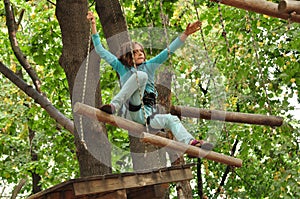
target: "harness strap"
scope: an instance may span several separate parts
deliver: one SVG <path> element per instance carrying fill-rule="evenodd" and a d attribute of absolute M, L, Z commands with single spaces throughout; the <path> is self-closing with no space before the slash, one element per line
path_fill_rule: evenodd
<path fill-rule="evenodd" d="M 142 106 L 142 104 L 138 105 L 132 105 L 129 101 L 129 108 L 128 106 L 129 111 L 134 112 L 136 112 L 140 110 Z"/>

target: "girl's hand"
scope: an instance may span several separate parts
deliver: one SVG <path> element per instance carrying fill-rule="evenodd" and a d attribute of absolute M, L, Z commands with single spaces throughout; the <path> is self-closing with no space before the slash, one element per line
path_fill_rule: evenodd
<path fill-rule="evenodd" d="M 187 26 L 185 32 L 184 30 L 184 34 L 188 36 L 199 30 L 200 30 L 202 23 L 199 21 L 197 21 L 191 24 L 189 23 Z"/>
<path fill-rule="evenodd" d="M 92 34 L 96 34 L 97 33 L 96 22 L 93 12 L 89 11 L 88 10 L 87 18 L 90 22 L 91 20 L 92 28 Z"/>
<path fill-rule="evenodd" d="M 89 11 L 88 10 L 87 19 L 91 21 L 92 25 L 93 24 L 97 23 L 95 22 L 95 18 L 93 14 L 93 12 Z"/>

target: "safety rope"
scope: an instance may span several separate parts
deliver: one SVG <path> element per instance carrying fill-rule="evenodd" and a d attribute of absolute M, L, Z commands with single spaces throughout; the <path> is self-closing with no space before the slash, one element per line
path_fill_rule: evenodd
<path fill-rule="evenodd" d="M 149 47 L 150 55 L 154 54 L 153 53 L 153 47 L 151 35 L 152 34 L 151 31 L 153 28 L 153 21 L 151 17 L 149 17 L 150 13 L 149 15 L 150 11 L 150 8 L 148 0 L 145 0 L 145 3 L 147 11 L 146 10 L 145 17 L 146 21 L 148 25 L 147 31 L 148 29 L 149 43 Z"/>
<path fill-rule="evenodd" d="M 248 25 L 251 38 L 253 41 L 253 48 L 255 55 L 255 60 L 258 70 L 260 74 L 259 78 L 262 82 L 261 81 L 262 85 L 263 91 L 266 97 L 266 101 L 268 106 L 267 109 L 268 110 L 270 114 L 272 114 L 272 110 L 270 101 L 267 94 L 268 93 L 267 90 L 265 80 L 263 77 L 262 79 L 263 73 L 259 57 L 259 55 L 257 43 L 253 34 L 252 27 L 250 21 L 250 16 L 249 11 L 246 11 L 246 20 Z"/>
<path fill-rule="evenodd" d="M 92 22 L 89 23 L 90 27 L 88 43 L 87 55 L 84 74 L 83 86 L 83 90 L 82 94 L 81 103 L 84 103 L 85 101 L 85 97 L 86 89 L 87 79 L 89 64 L 89 59 L 91 44 L 91 32 Z M 81 142 L 84 146 L 84 147 L 87 151 L 87 146 L 85 141 L 83 129 L 83 116 L 81 115 L 80 114 L 79 118 L 81 134 Z"/>
<path fill-rule="evenodd" d="M 171 57 L 170 46 L 169 48 L 170 43 L 168 35 L 167 26 L 168 20 L 168 16 L 164 13 L 163 8 L 163 0 L 160 0 L 160 14 L 163 25 L 164 32 L 164 36 L 166 40 L 167 49 L 168 53 L 168 62 L 170 67 L 169 68 L 173 69 L 173 65 Z M 172 76 L 174 77 L 174 82 L 177 82 L 176 77 L 176 75 Z M 176 92 L 176 85 L 174 88 L 175 94 Z M 179 101 L 177 97 L 176 96 L 176 101 Z"/>
<path fill-rule="evenodd" d="M 224 37 L 226 44 L 228 53 L 230 53 L 229 42 L 227 37 L 227 33 L 225 28 L 223 16 L 221 9 L 221 4 L 222 0 L 217 0 L 218 6 L 218 10 L 220 18 L 220 22 L 222 27 L 222 36 Z"/>
<path fill-rule="evenodd" d="M 211 60 L 208 54 L 208 50 L 205 39 L 203 31 L 202 26 L 200 26 L 200 30 L 201 38 L 205 51 L 205 55 L 207 60 L 209 64 L 210 67 L 211 64 Z M 200 21 L 200 16 L 196 5 L 196 1 L 194 0 L 193 1 L 193 3 L 196 14 L 197 20 Z"/>

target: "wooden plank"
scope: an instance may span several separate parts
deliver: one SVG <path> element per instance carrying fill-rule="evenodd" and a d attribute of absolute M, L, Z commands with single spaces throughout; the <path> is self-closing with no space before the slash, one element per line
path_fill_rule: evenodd
<path fill-rule="evenodd" d="M 62 199 L 60 192 L 52 192 L 48 194 L 47 194 L 45 198 L 46 199 Z"/>
<path fill-rule="evenodd" d="M 28 197 L 27 199 L 41 199 L 46 197 L 44 196 L 50 195 L 54 193 L 64 191 L 68 191 L 68 195 L 67 196 L 61 197 L 65 199 L 69 198 L 73 198 L 71 197 L 73 196 L 69 196 L 70 194 L 72 195 L 73 191 L 72 192 L 73 187 L 72 184 L 74 180 L 70 180 L 65 182 L 64 182 L 54 186 L 46 190 L 41 191 Z"/>
<path fill-rule="evenodd" d="M 160 137 L 149 133 L 142 133 L 142 138 L 141 138 L 143 142 L 148 142 L 155 145 L 163 147 L 167 147 L 180 152 L 189 154 L 193 157 L 205 158 L 206 159 L 236 167 L 241 167 L 242 165 L 242 160 L 240 159 L 229 156 L 224 155 L 213 151 L 204 150 L 198 147 L 193 146 L 178 142 L 165 138 Z"/>
<path fill-rule="evenodd" d="M 210 120 L 216 120 L 228 122 L 243 123 L 248 124 L 265 125 L 274 127 L 277 126 L 281 126 L 283 123 L 283 119 L 282 117 L 274 116 L 270 116 L 259 114 L 254 114 L 244 113 L 234 112 L 215 110 L 209 110 L 192 107 L 182 106 L 172 106 L 171 109 L 171 114 L 186 117 L 198 118 Z"/>
<path fill-rule="evenodd" d="M 263 14 L 270 16 L 287 20 L 289 19 L 292 21 L 300 23 L 300 15 L 291 15 L 287 13 L 283 13 L 278 11 L 278 4 L 270 1 L 262 0 L 212 0 L 210 1 L 216 2 L 220 1 L 220 3 L 238 8 L 239 8 L 258 13 Z"/>
<path fill-rule="evenodd" d="M 154 185 L 143 187 L 128 189 L 127 190 L 127 197 L 131 199 L 141 199 L 141 195 L 143 199 L 160 199 L 165 198 L 165 195 L 169 188 L 169 184 L 168 183 L 166 184 L 162 184 Z"/>
<path fill-rule="evenodd" d="M 86 198 L 101 199 L 127 199 L 127 194 L 125 189 L 121 189 L 123 190 L 118 190 L 110 193 L 104 194 L 99 195 L 101 196 L 94 196 L 88 197 Z"/>
<path fill-rule="evenodd" d="M 174 170 L 168 170 L 160 172 L 154 172 L 143 174 L 138 174 L 127 176 L 121 176 L 117 178 L 101 179 L 88 180 L 75 182 L 73 183 L 75 195 L 76 196 L 92 194 L 106 192 L 123 189 L 127 189 L 146 186 L 164 183 L 175 182 L 185 180 L 189 180 L 193 178 L 192 172 L 191 172 L 190 168 L 182 168 Z"/>
<path fill-rule="evenodd" d="M 59 199 L 73 199 L 74 197 L 74 190 L 72 189 L 63 189 L 65 190 L 61 190 L 61 196 L 63 196 Z"/>

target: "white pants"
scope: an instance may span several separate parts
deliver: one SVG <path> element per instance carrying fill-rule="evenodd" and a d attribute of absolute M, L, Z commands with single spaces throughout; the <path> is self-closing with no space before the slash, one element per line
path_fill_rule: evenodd
<path fill-rule="evenodd" d="M 141 93 L 143 96 L 146 85 L 148 78 L 147 73 L 141 71 L 137 71 L 137 73 L 133 73 L 131 77 L 125 83 L 118 94 L 114 97 L 111 103 L 118 109 L 128 100 L 133 105 L 137 106 L 141 104 Z M 170 129 L 177 140 L 184 143 L 189 144 L 194 138 L 185 128 L 182 124 L 178 117 L 170 114 L 155 114 L 153 118 L 150 121 L 150 127 L 156 129 L 166 129 L 164 128 Z M 138 123 L 145 125 L 146 120 L 145 118 L 143 108 L 138 111 L 134 112 L 130 111 L 130 115 L 132 120 Z M 148 106 L 146 109 L 146 117 L 152 115 L 152 110 Z"/>

